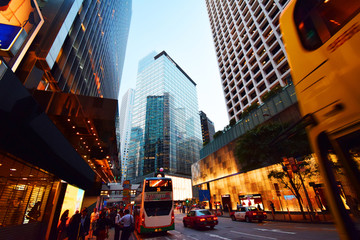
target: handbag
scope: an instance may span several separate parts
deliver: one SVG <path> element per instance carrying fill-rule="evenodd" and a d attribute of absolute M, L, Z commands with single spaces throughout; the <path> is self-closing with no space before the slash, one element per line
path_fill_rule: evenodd
<path fill-rule="evenodd" d="M 129 227 L 129 230 L 130 232 L 134 232 L 135 228 L 134 222 L 132 221 L 134 221 L 132 215 L 131 218 L 131 223 Z"/>
<path fill-rule="evenodd" d="M 134 223 L 131 223 L 130 227 L 129 225 L 129 230 L 130 232 L 134 232 L 135 228 Z"/>

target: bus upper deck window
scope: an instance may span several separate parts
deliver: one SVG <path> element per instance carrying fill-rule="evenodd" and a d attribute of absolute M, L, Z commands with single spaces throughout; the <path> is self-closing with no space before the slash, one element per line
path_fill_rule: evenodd
<path fill-rule="evenodd" d="M 305 49 L 310 50 L 314 50 L 320 47 L 328 40 L 359 12 L 360 8 L 360 0 L 298 0 L 295 7 L 294 14 L 294 19 L 300 39 Z"/>

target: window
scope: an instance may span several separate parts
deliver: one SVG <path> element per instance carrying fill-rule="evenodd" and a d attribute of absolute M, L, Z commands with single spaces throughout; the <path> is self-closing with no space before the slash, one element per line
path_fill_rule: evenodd
<path fill-rule="evenodd" d="M 295 6 L 294 15 L 295 24 L 301 41 L 306 50 L 314 50 L 318 48 L 337 32 L 349 21 L 357 14 L 359 13 L 360 7 L 360 1 L 356 0 L 333 0 L 329 1 L 319 0 L 306 0 L 302 1 L 298 1 Z"/>
<path fill-rule="evenodd" d="M 172 201 L 152 201 L 150 202 L 144 202 L 144 207 L 146 212 L 148 216 L 160 216 L 169 215 L 172 208 Z"/>
<path fill-rule="evenodd" d="M 199 210 L 201 211 L 197 211 L 197 216 L 209 215 L 213 215 L 212 214 L 209 210 Z"/>

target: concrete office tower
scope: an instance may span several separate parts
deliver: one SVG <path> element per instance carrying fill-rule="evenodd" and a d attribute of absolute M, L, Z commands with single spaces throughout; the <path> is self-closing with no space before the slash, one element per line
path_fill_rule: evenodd
<path fill-rule="evenodd" d="M 31 89 L 43 90 L 78 94 L 80 95 L 118 99 L 119 89 L 124 61 L 131 17 L 132 5 L 132 0 L 108 0 L 104 1 L 90 0 L 79 0 L 63 1 L 42 1 L 40 8 L 45 20 L 46 20 L 41 28 L 37 37 L 19 67 L 16 73 L 24 82 L 24 86 Z"/>
<path fill-rule="evenodd" d="M 207 6 L 220 73 L 229 119 L 239 120 L 243 111 L 252 104 L 257 102 L 262 103 L 262 96 L 273 88 L 278 85 L 284 86 L 290 77 L 290 72 L 288 63 L 281 37 L 279 26 L 279 15 L 289 1 L 285 0 L 252 0 L 228 1 L 206 0 Z"/>
<path fill-rule="evenodd" d="M 213 122 L 208 118 L 204 112 L 201 111 L 199 112 L 201 125 L 202 133 L 202 139 L 204 144 L 207 143 L 211 142 L 213 139 L 213 135 L 215 134 L 215 130 Z"/>
<path fill-rule="evenodd" d="M 191 164 L 199 160 L 199 152 L 201 145 L 201 130 L 198 112 L 198 105 L 196 87 L 195 83 L 164 51 L 159 54 L 152 53 L 139 62 L 133 115 L 131 143 L 129 150 L 129 156 L 128 177 L 132 179 L 150 174 L 163 168 L 165 173 L 181 174 L 191 176 Z"/>
<path fill-rule="evenodd" d="M 135 90 L 134 89 L 130 89 L 123 95 L 120 111 L 120 134 L 121 142 L 120 146 L 121 160 L 121 170 L 122 180 L 126 180 L 127 176 L 127 171 L 128 153 L 130 141 L 131 131 L 131 125 L 133 109 L 134 102 Z"/>

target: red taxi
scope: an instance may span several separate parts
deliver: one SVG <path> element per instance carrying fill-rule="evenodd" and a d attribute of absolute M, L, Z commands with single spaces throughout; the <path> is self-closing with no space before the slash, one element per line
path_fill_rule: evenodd
<path fill-rule="evenodd" d="M 183 219 L 184 228 L 190 226 L 196 228 L 204 227 L 208 226 L 212 229 L 218 224 L 218 220 L 217 216 L 213 215 L 209 210 L 205 209 L 194 209 L 189 212 Z"/>
<path fill-rule="evenodd" d="M 237 211 L 233 212 L 230 213 L 230 216 L 233 221 L 240 220 L 245 220 L 246 222 L 250 222 L 254 220 L 256 220 L 259 222 L 261 222 L 267 218 L 266 212 L 260 210 L 253 206 L 249 206 L 251 207 L 239 207 L 241 208 Z"/>

